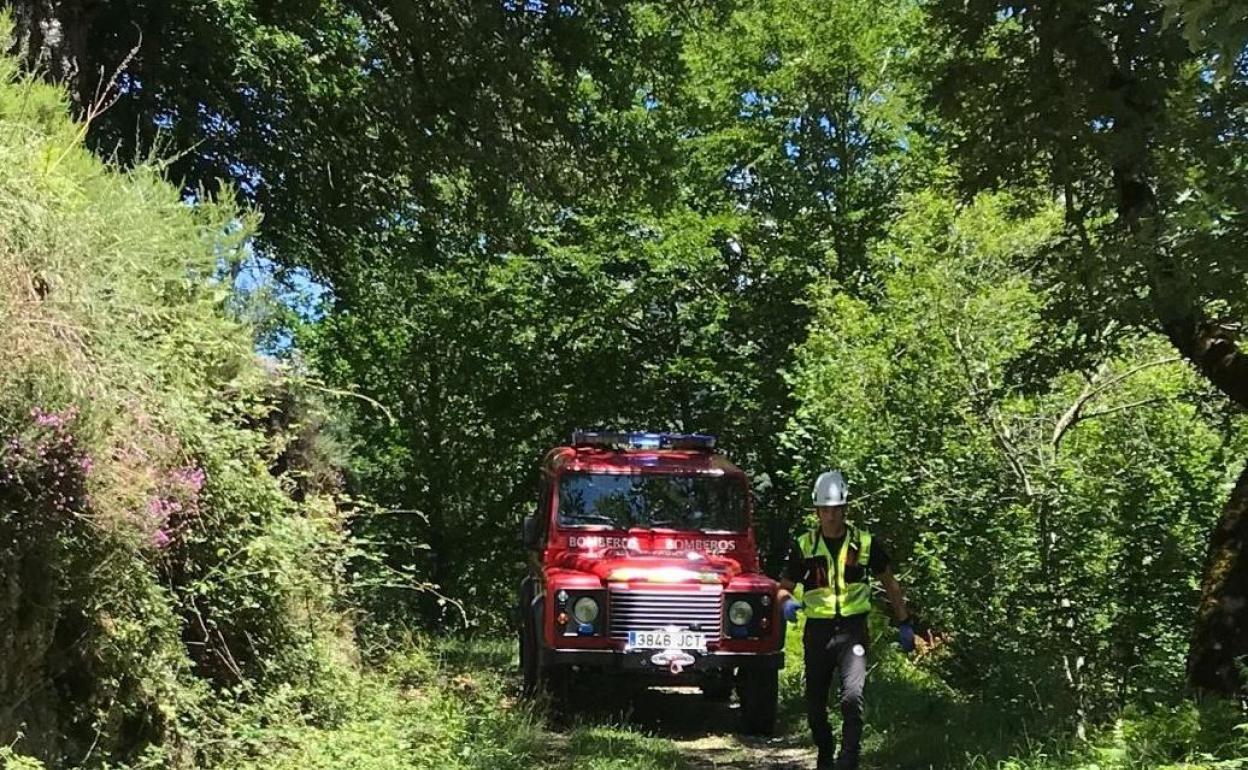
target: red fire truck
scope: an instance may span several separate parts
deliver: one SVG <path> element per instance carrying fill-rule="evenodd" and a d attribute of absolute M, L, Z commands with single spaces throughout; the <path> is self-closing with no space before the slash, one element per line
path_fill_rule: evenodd
<path fill-rule="evenodd" d="M 728 699 L 735 686 L 746 733 L 770 733 L 775 724 L 779 669 L 783 666 L 782 619 L 775 600 L 777 583 L 761 573 L 751 521 L 751 496 L 745 472 L 714 451 L 715 438 L 701 434 L 576 432 L 570 445 L 550 450 L 542 464 L 537 512 L 524 520 L 523 534 L 529 569 L 519 591 L 520 658 L 526 695 L 544 690 L 559 698 L 576 678 L 596 673 L 617 673 L 649 684 L 700 685 L 709 698 Z"/>

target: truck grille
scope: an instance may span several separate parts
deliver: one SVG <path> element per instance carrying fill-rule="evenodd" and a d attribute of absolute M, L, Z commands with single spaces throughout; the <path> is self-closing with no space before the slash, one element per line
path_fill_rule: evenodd
<path fill-rule="evenodd" d="M 653 630 L 670 626 L 685 628 L 696 626 L 696 630 L 707 634 L 710 640 L 720 637 L 722 618 L 722 590 L 690 592 L 647 590 L 617 590 L 610 591 L 609 618 L 609 632 L 612 639 L 627 640 L 629 631 Z"/>

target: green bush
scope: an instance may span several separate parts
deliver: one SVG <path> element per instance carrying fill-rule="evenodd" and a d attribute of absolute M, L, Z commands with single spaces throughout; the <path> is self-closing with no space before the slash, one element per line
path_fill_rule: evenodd
<path fill-rule="evenodd" d="M 324 478 L 310 481 L 315 460 L 291 458 L 316 446 L 305 434 L 321 417 L 299 380 L 256 357 L 252 331 L 229 310 L 230 287 L 217 277 L 241 257 L 251 218 L 205 198 L 187 202 L 154 161 L 123 174 L 105 165 L 80 146 L 85 127 L 70 120 L 61 91 L 19 75 L 12 59 L 0 57 L 0 411 L 0 741 L 13 765 L 19 752 L 54 766 L 205 766 L 217 750 L 212 735 L 232 734 L 239 710 L 278 699 L 312 718 L 332 720 L 341 708 L 325 685 L 349 675 L 353 652 L 338 605 L 344 571 L 341 522 Z M 8 38 L 8 22 L 0 16 L 0 39 Z"/>

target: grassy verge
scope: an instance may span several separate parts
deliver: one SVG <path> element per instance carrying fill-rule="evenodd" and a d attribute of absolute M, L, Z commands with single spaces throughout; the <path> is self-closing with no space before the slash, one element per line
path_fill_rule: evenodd
<path fill-rule="evenodd" d="M 1248 770 L 1248 716 L 1235 703 L 1219 702 L 1200 705 L 1175 698 L 1171 702 L 1132 707 L 1092 728 L 1087 740 L 1078 740 L 1066 719 L 1041 710 L 1026 710 L 958 691 L 932 673 L 931 667 L 903 657 L 893 644 L 892 630 L 879 623 L 876 627 L 866 696 L 867 709 L 863 764 L 865 768 L 1000 770 L 1195 770 Z M 791 628 L 786 650 L 789 664 L 782 677 L 780 732 L 805 740 L 806 730 L 802 686 L 800 627 Z M 833 705 L 833 724 L 840 720 Z"/>
<path fill-rule="evenodd" d="M 647 710 L 657 696 L 607 705 L 608 695 L 594 691 L 593 703 L 556 720 L 544 704 L 519 700 L 513 646 L 509 640 L 412 639 L 400 644 L 365 671 L 345 666 L 310 687 L 277 691 L 249 705 L 224 704 L 216 732 L 198 734 L 195 766 L 256 770 L 405 769 L 500 770 L 575 768 L 579 770 L 682 770 L 715 767 L 792 767 L 793 748 L 807 745 L 797 631 L 790 637 L 790 665 L 782 675 L 780 738 L 773 742 L 738 739 L 727 707 L 711 705 L 696 695 L 669 695 L 666 707 Z M 1138 768 L 1248 770 L 1248 720 L 1231 705 L 1198 707 L 1189 703 L 1126 712 L 1079 743 L 1056 722 L 1035 714 L 1026 719 L 1004 707 L 963 695 L 880 642 L 873 651 L 876 663 L 869 680 L 864 769 L 965 768 L 969 770 L 1134 770 Z M 0 767 L 29 770 L 42 767 L 0 748 Z M 159 767 L 159 760 L 124 767 Z M 775 752 L 789 748 L 788 761 Z M 315 705 L 306 699 L 317 691 Z"/>
<path fill-rule="evenodd" d="M 695 695 L 673 696 L 680 704 L 643 715 L 599 705 L 581 708 L 562 720 L 553 720 L 544 706 L 518 700 L 513 645 L 508 641 L 423 640 L 402 645 L 372 672 L 336 685 L 344 710 L 337 720 L 316 723 L 270 708 L 264 719 L 244 718 L 248 727 L 234 736 L 237 751 L 224 765 L 268 770 L 336 768 L 576 768 L 580 770 L 668 770 L 713 765 L 698 749 L 701 732 L 725 732 L 730 751 L 720 751 L 715 761 L 735 767 L 763 766 L 774 744 L 739 740 L 731 734 L 734 722 L 711 717 L 719 712 Z M 1061 724 L 1032 713 L 1027 718 L 999 705 L 960 694 L 926 670 L 899 655 L 882 641 L 874 649 L 875 663 L 869 682 L 864 768 L 966 768 L 970 770 L 1101 770 L 1146 768 L 1248 770 L 1247 720 L 1233 707 L 1198 706 L 1188 703 L 1128 712 L 1094 731 L 1088 741 L 1078 742 Z M 782 676 L 780 745 L 804 745 L 806 728 L 802 700 L 799 631 L 789 639 L 789 666 Z"/>
<path fill-rule="evenodd" d="M 667 770 L 684 767 L 678 750 L 669 742 L 621 723 L 599 722 L 577 723 L 557 732 L 547 727 L 545 706 L 519 701 L 511 643 L 495 641 L 420 640 L 401 645 L 369 672 L 328 684 L 341 708 L 335 719 L 310 720 L 297 702 L 275 699 L 235 719 L 236 729 L 218 740 L 226 749 L 213 758 L 214 765 L 252 770 L 326 770 L 350 767 L 365 770 L 432 768 L 498 770 L 575 767 L 586 770 Z"/>
<path fill-rule="evenodd" d="M 224 765 L 261 770 L 340 768 L 576 768 L 580 770 L 671 770 L 712 765 L 689 740 L 707 732 L 731 731 L 733 722 L 707 720 L 713 709 L 696 695 L 676 696 L 684 704 L 661 716 L 632 714 L 602 706 L 581 709 L 564 720 L 552 720 L 543 704 L 529 704 L 518 700 L 513 645 L 508 641 L 425 640 L 402 645 L 372 672 L 338 685 L 337 698 L 346 706 L 337 721 L 317 723 L 302 720 L 294 708 L 283 719 L 277 709 L 235 736 L 239 751 Z M 1230 705 L 1198 707 L 1190 703 L 1129 711 L 1080 742 L 1058 723 L 1035 713 L 1025 717 L 1000 705 L 965 696 L 888 647 L 886 638 L 874 647 L 875 666 L 869 681 L 865 768 L 966 768 L 970 770 L 1095 770 L 1159 768 L 1248 769 L 1248 719 Z M 801 686 L 800 631 L 793 631 L 789 641 L 789 667 L 783 672 L 779 731 L 784 745 L 803 745 L 806 731 Z M 716 759 L 740 768 L 768 760 L 769 743 L 739 741 L 730 734 L 727 741 L 737 749 Z"/>

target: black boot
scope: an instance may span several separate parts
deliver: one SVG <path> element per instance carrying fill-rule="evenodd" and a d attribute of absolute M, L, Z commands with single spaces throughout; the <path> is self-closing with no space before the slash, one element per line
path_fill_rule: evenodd
<path fill-rule="evenodd" d="M 834 765 L 829 765 L 836 770 L 858 770 L 859 764 L 857 753 L 849 754 L 843 751 L 837 759 Z"/>
<path fill-rule="evenodd" d="M 835 766 L 834 758 L 835 752 L 835 745 L 819 748 L 817 757 L 816 770 L 834 770 Z"/>

